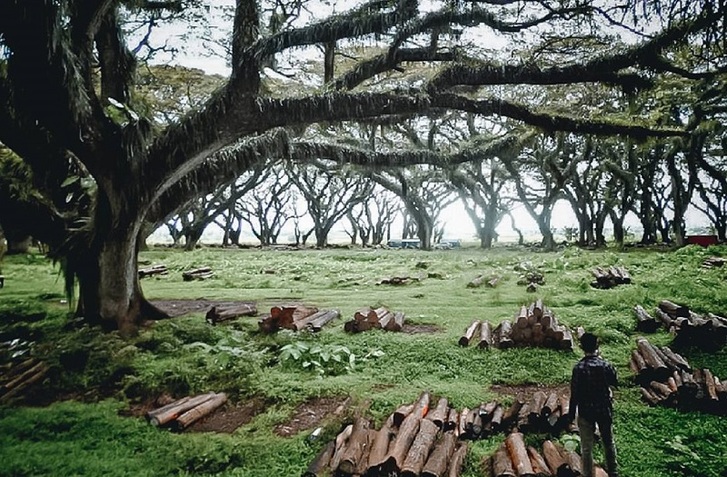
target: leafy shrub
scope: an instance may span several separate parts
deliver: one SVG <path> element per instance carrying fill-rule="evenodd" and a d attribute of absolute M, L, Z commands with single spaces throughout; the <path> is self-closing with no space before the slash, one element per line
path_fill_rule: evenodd
<path fill-rule="evenodd" d="M 356 368 L 356 363 L 364 361 L 384 355 L 381 350 L 374 350 L 361 357 L 357 357 L 348 347 L 339 345 L 310 345 L 301 341 L 296 341 L 282 347 L 279 357 L 281 364 L 288 367 L 295 367 L 314 372 L 320 376 L 329 375 L 338 375 L 353 372 Z"/>

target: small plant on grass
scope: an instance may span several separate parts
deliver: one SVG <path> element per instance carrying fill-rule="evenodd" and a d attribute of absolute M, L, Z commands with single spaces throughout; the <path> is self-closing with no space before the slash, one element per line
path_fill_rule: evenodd
<path fill-rule="evenodd" d="M 314 372 L 320 376 L 329 375 L 338 375 L 353 372 L 356 368 L 357 362 L 362 362 L 372 358 L 379 357 L 385 354 L 380 350 L 374 350 L 361 357 L 357 357 L 348 347 L 339 345 L 310 345 L 300 340 L 286 345 L 281 348 L 280 361 L 284 366 L 291 366 Z"/>

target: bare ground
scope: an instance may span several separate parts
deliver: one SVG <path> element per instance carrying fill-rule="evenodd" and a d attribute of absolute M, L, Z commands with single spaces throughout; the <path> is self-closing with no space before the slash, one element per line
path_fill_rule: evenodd
<path fill-rule="evenodd" d="M 290 420 L 286 423 L 278 425 L 274 430 L 277 435 L 284 437 L 289 437 L 295 435 L 304 430 L 311 429 L 323 423 L 329 418 L 341 416 L 346 410 L 350 402 L 350 398 L 345 396 L 316 398 L 301 404 L 296 409 Z"/>

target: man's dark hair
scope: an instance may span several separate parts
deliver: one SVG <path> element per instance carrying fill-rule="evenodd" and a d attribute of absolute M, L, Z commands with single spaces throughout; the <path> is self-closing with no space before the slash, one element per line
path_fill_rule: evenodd
<path fill-rule="evenodd" d="M 584 333 L 580 339 L 580 345 L 583 350 L 588 353 L 591 353 L 597 350 L 598 346 L 598 341 L 597 337 L 593 334 L 589 333 Z"/>

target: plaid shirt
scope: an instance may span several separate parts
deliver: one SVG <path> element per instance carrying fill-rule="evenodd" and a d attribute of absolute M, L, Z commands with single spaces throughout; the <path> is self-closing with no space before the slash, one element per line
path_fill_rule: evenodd
<path fill-rule="evenodd" d="M 612 418 L 612 403 L 610 386 L 617 386 L 617 376 L 615 368 L 609 363 L 595 354 L 588 354 L 574 366 L 571 381 L 571 392 L 569 413 L 571 418 L 575 415 L 577 409 L 580 417 L 595 422 L 602 418 Z"/>

